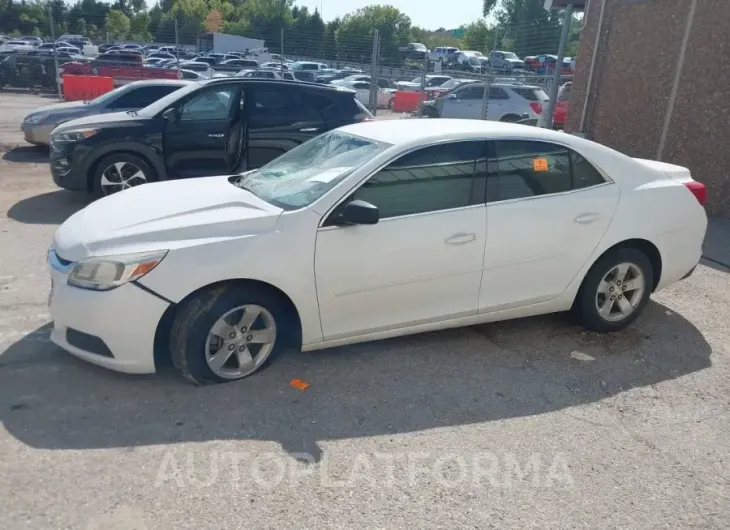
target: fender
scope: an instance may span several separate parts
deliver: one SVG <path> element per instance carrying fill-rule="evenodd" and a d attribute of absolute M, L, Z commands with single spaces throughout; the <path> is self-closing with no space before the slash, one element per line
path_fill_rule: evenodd
<path fill-rule="evenodd" d="M 147 143 L 131 140 L 120 141 L 98 146 L 84 158 L 88 160 L 83 170 L 87 177 L 87 189 L 92 190 L 91 178 L 92 180 L 91 170 L 102 158 L 108 154 L 115 152 L 128 152 L 131 154 L 139 154 L 150 162 L 157 174 L 159 181 L 168 180 L 168 173 L 164 161 L 164 157 L 160 141 Z"/>

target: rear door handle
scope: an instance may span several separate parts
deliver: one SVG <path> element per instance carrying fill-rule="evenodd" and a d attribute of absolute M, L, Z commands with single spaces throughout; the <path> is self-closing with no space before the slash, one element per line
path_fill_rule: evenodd
<path fill-rule="evenodd" d="M 304 128 L 300 129 L 300 132 L 315 132 L 319 130 L 319 128 Z"/>
<path fill-rule="evenodd" d="M 445 243 L 451 245 L 459 245 L 468 243 L 476 239 L 476 234 L 472 233 L 457 233 L 450 237 L 445 240 Z"/>
<path fill-rule="evenodd" d="M 226 135 L 222 133 L 220 134 L 208 134 L 208 137 L 213 138 L 221 138 L 225 136 Z"/>
<path fill-rule="evenodd" d="M 589 224 L 598 220 L 600 216 L 595 213 L 584 213 L 574 218 L 574 222 L 578 224 Z"/>

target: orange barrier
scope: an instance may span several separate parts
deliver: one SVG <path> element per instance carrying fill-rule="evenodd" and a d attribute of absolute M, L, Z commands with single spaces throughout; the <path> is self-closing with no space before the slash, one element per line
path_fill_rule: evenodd
<path fill-rule="evenodd" d="M 85 76 L 63 74 L 63 94 L 66 101 L 90 100 L 114 89 L 113 77 Z"/>
<path fill-rule="evenodd" d="M 417 110 L 421 101 L 425 99 L 425 94 L 419 93 L 421 92 L 399 90 L 395 92 L 392 104 L 392 111 L 397 112 L 413 112 Z"/>

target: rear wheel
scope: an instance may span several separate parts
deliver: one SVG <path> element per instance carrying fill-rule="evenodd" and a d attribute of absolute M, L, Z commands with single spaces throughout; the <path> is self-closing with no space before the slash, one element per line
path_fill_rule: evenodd
<path fill-rule="evenodd" d="M 590 330 L 598 332 L 609 332 L 618 331 L 625 328 L 637 319 L 647 304 L 654 284 L 653 269 L 649 259 L 642 251 L 632 248 L 619 248 L 600 258 L 590 270 L 585 279 L 574 304 L 574 310 L 581 323 Z"/>
<path fill-rule="evenodd" d="M 155 180 L 154 172 L 144 160 L 139 157 L 125 153 L 114 153 L 104 158 L 97 164 L 93 178 L 93 190 L 96 196 L 106 196 Z"/>

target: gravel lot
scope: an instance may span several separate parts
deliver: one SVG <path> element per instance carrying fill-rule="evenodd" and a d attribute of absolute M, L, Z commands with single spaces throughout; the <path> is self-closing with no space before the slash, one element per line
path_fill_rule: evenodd
<path fill-rule="evenodd" d="M 588 333 L 556 315 L 422 335 L 306 354 L 291 354 L 243 382 L 204 388 L 192 387 L 169 370 L 152 377 L 126 376 L 95 368 L 71 357 L 50 344 L 44 252 L 57 225 L 87 202 L 85 197 L 56 189 L 50 180 L 44 151 L 29 147 L 8 149 L 19 141 L 17 126 L 0 124 L 0 235 L 0 496 L 0 517 L 4 528 L 400 528 L 726 528 L 730 512 L 730 409 L 727 402 L 730 391 L 730 273 L 709 260 L 689 279 L 656 295 L 642 319 L 624 334 L 605 336 Z M 33 97 L 0 95 L 0 119 L 32 107 Z M 288 386 L 294 377 L 312 384 L 304 392 Z"/>

